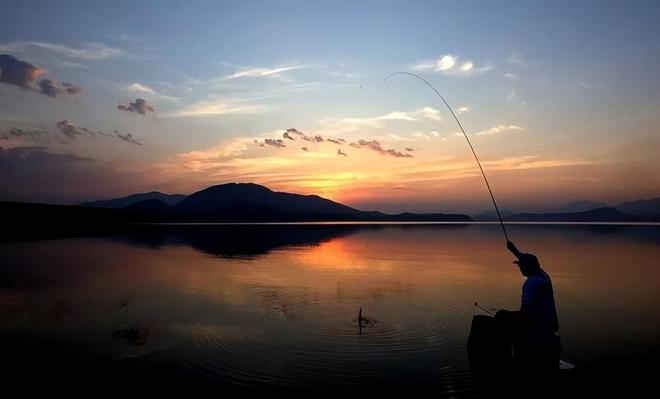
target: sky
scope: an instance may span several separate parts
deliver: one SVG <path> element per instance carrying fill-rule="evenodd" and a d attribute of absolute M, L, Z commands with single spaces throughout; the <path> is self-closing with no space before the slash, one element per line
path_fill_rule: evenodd
<path fill-rule="evenodd" d="M 520 210 L 546 209 L 579 199 L 613 203 L 660 196 L 660 3 L 656 1 L 508 1 L 343 1 L 321 2 L 295 1 L 112 1 L 0 1 L 0 200 L 70 204 L 149 191 L 189 194 L 217 183 L 244 182 L 260 183 L 276 191 L 316 194 L 365 210 L 435 212 L 472 212 L 490 207 L 490 197 L 466 141 L 446 107 L 430 89 L 410 76 L 385 77 L 399 70 L 418 74 L 434 85 L 454 108 L 479 156 L 501 208 Z"/>

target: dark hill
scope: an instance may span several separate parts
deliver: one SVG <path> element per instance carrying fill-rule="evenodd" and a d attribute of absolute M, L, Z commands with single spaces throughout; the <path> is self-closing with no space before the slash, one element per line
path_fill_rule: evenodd
<path fill-rule="evenodd" d="M 548 222 L 620 222 L 645 221 L 646 219 L 621 212 L 613 208 L 605 207 L 583 212 L 551 213 L 520 213 L 505 218 L 505 220 L 510 221 Z"/>
<path fill-rule="evenodd" d="M 123 209 L 131 212 L 140 213 L 140 212 L 147 213 L 170 213 L 174 211 L 174 208 L 166 203 L 159 199 L 148 199 L 138 202 L 137 202 L 122 208 Z"/>
<path fill-rule="evenodd" d="M 181 194 L 167 194 L 156 191 L 151 191 L 153 192 L 134 194 L 117 198 L 87 202 L 80 204 L 82 206 L 101 208 L 123 208 L 142 201 L 156 199 L 154 200 L 159 200 L 171 206 L 175 205 L 187 197 Z"/>
<path fill-rule="evenodd" d="M 378 212 L 365 212 L 347 206 L 315 195 L 303 195 L 272 191 L 264 186 L 248 183 L 231 183 L 220 185 L 216 185 L 192 194 L 174 207 L 182 218 L 189 221 L 255 222 L 323 221 L 470 221 L 471 217 L 464 215 L 440 214 L 415 214 L 407 213 L 396 215 L 389 215 Z"/>
<path fill-rule="evenodd" d="M 638 200 L 622 203 L 616 206 L 615 208 L 623 212 L 635 215 L 652 216 L 660 216 L 660 197 L 654 199 L 648 200 Z"/>
<path fill-rule="evenodd" d="M 606 203 L 594 201 L 586 200 L 577 200 L 564 205 L 556 210 L 556 212 L 561 213 L 569 213 L 584 212 L 599 208 L 604 208 L 609 206 Z"/>
<path fill-rule="evenodd" d="M 317 220 L 344 219 L 353 220 L 363 212 L 315 195 L 302 195 L 272 191 L 264 186 L 248 183 L 230 183 L 211 187 L 192 194 L 174 207 L 177 211 L 187 216 L 209 220 L 271 221 L 288 220 Z"/>
<path fill-rule="evenodd" d="M 98 206 L 70 206 L 39 204 L 0 203 L 0 216 L 12 217 L 12 224 L 36 225 L 49 224 L 56 228 L 65 228 L 62 226 L 103 226 L 147 222 L 161 223 L 176 222 L 295 222 L 340 221 L 382 222 L 393 221 L 422 222 L 441 221 L 471 221 L 470 216 L 459 214 L 422 214 L 406 213 L 390 215 L 375 211 L 367 212 L 355 209 L 316 195 L 303 195 L 272 191 L 266 187 L 255 184 L 232 183 L 213 186 L 190 195 L 173 207 L 160 198 L 137 199 L 152 195 L 172 197 L 161 193 L 148 193 L 119 198 L 111 204 L 88 203 Z M 123 202 L 131 202 L 120 208 L 113 208 Z"/>

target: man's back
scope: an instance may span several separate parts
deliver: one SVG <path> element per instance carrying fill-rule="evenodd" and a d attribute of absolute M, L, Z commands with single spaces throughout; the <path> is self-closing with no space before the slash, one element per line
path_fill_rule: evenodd
<path fill-rule="evenodd" d="M 537 272 L 527 277 L 522 289 L 522 300 L 520 309 L 526 324 L 526 340 L 533 342 L 544 342 L 554 339 L 559 328 L 551 280 L 548 274 L 540 268 Z"/>

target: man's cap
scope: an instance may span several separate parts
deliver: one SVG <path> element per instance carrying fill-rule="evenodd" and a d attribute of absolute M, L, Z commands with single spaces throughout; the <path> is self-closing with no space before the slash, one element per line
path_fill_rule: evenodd
<path fill-rule="evenodd" d="M 520 253 L 518 256 L 518 260 L 517 260 L 512 263 L 516 263 L 520 266 L 539 267 L 540 267 L 540 264 L 537 257 L 535 255 L 528 253 Z"/>

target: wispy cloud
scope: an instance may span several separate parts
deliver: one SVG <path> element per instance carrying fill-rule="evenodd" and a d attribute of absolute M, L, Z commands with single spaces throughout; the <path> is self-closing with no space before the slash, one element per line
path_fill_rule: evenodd
<path fill-rule="evenodd" d="M 90 67 L 89 65 L 80 63 L 61 60 L 57 60 L 56 63 L 59 66 L 68 68 L 85 69 L 89 69 Z"/>
<path fill-rule="evenodd" d="M 412 134 L 411 135 L 411 136 L 419 139 L 427 140 L 428 141 L 432 139 L 431 135 L 421 132 L 416 132 Z"/>
<path fill-rule="evenodd" d="M 210 117 L 233 114 L 255 114 L 265 112 L 267 108 L 264 105 L 260 104 L 251 103 L 251 100 L 209 100 L 205 101 L 202 101 L 183 108 L 171 114 L 164 115 L 162 116 L 177 117 Z"/>
<path fill-rule="evenodd" d="M 136 82 L 129 85 L 123 87 L 124 90 L 130 93 L 136 94 L 143 93 L 149 94 L 151 97 L 164 100 L 173 101 L 179 101 L 179 98 L 174 96 L 170 96 L 159 92 L 145 85 Z"/>
<path fill-rule="evenodd" d="M 255 143 L 258 143 L 260 147 L 261 146 L 272 146 L 278 148 L 285 148 L 286 146 L 283 140 L 281 139 L 277 139 L 265 138 L 263 142 L 259 142 L 259 141 L 255 139 Z"/>
<path fill-rule="evenodd" d="M 114 132 L 117 138 L 124 142 L 136 145 L 142 145 L 142 143 L 133 137 L 131 133 L 122 134 L 116 130 Z"/>
<path fill-rule="evenodd" d="M 374 151 L 380 154 L 400 158 L 410 158 L 414 156 L 408 153 L 404 153 L 393 149 L 387 149 L 383 148 L 380 142 L 376 140 L 359 140 L 350 144 L 350 146 L 357 148 L 366 148 Z"/>
<path fill-rule="evenodd" d="M 469 112 L 472 108 L 471 107 L 463 106 L 456 109 L 456 114 L 459 115 Z"/>
<path fill-rule="evenodd" d="M 307 135 L 301 132 L 294 128 L 291 128 L 284 132 L 282 137 L 291 140 L 295 140 L 295 136 L 305 141 L 312 142 L 320 143 L 325 141 L 323 137 L 319 134 L 313 135 Z"/>
<path fill-rule="evenodd" d="M 73 95 L 77 94 L 81 91 L 80 87 L 68 82 L 62 82 L 52 79 L 44 78 L 37 82 L 36 79 L 47 72 L 45 70 L 28 62 L 18 59 L 13 56 L 4 54 L 6 55 L 0 55 L 0 83 L 5 83 L 52 97 L 56 97 L 60 94 L 65 93 L 69 95 Z"/>
<path fill-rule="evenodd" d="M 524 59 L 522 55 L 518 53 L 514 53 L 509 56 L 508 61 L 511 64 L 521 67 L 529 67 L 535 65 L 535 63 L 534 62 L 530 62 Z"/>
<path fill-rule="evenodd" d="M 65 119 L 56 123 L 56 126 L 60 133 L 64 135 L 73 141 L 74 141 L 79 137 L 92 137 L 115 138 L 126 143 L 142 146 L 142 143 L 135 138 L 131 133 L 122 133 L 116 130 L 113 131 L 113 134 L 106 133 L 102 131 L 97 131 L 76 125 L 72 121 Z"/>
<path fill-rule="evenodd" d="M 506 157 L 498 160 L 482 162 L 489 169 L 506 171 L 531 169 L 552 168 L 583 165 L 594 164 L 594 162 L 576 158 L 570 159 L 544 159 L 537 155 L 523 155 L 525 156 L 510 157 Z"/>
<path fill-rule="evenodd" d="M 415 122 L 424 119 L 438 121 L 442 120 L 439 110 L 430 107 L 425 107 L 420 109 L 411 111 L 396 111 L 386 114 L 363 118 L 356 117 L 340 118 L 327 118 L 319 120 L 321 124 L 331 128 L 330 130 L 348 132 L 355 131 L 362 126 L 368 126 L 376 128 L 383 128 L 388 121 L 408 121 Z"/>
<path fill-rule="evenodd" d="M 79 47 L 72 47 L 57 43 L 38 41 L 18 41 L 4 44 L 0 43 L 0 51 L 19 53 L 25 52 L 31 49 L 38 49 L 56 53 L 71 58 L 90 61 L 96 61 L 123 56 L 127 54 L 124 50 L 116 48 L 110 47 L 104 44 L 95 42 L 85 43 Z"/>
<path fill-rule="evenodd" d="M 127 104 L 122 103 L 117 106 L 117 109 L 124 111 L 132 112 L 136 112 L 142 115 L 146 115 L 146 114 L 151 112 L 155 112 L 155 108 L 151 104 L 145 100 L 138 97 L 134 102 L 130 102 Z"/>
<path fill-rule="evenodd" d="M 296 65 L 292 65 L 275 67 L 248 67 L 240 68 L 233 73 L 223 78 L 224 79 L 232 79 L 252 77 L 262 77 L 281 78 L 284 72 L 298 70 L 311 67 L 311 64 L 300 64 Z"/>
<path fill-rule="evenodd" d="M 316 89 L 325 86 L 324 82 L 317 81 L 313 81 L 311 82 L 307 82 L 288 86 L 287 89 L 291 90 L 306 91 Z"/>
<path fill-rule="evenodd" d="M 32 84 L 37 78 L 45 73 L 45 70 L 30 63 L 16 58 L 13 56 L 4 54 L 0 56 L 0 83 L 8 84 L 23 88 L 33 89 Z"/>
<path fill-rule="evenodd" d="M 446 75 L 469 76 L 479 75 L 487 72 L 493 69 L 494 67 L 490 62 L 483 65 L 477 66 L 473 60 L 467 59 L 462 59 L 458 56 L 450 54 L 445 54 L 434 60 L 426 60 L 418 62 L 412 66 L 412 69 L 416 71 L 427 71 L 441 73 Z"/>
<path fill-rule="evenodd" d="M 0 131 L 0 139 L 5 140 L 21 139 L 25 138 L 30 139 L 37 139 L 43 136 L 48 134 L 48 132 L 44 130 L 38 129 L 24 129 L 13 127 Z"/>
<path fill-rule="evenodd" d="M 327 138 L 326 141 L 339 145 L 342 145 L 346 143 L 346 140 L 342 138 Z"/>
<path fill-rule="evenodd" d="M 55 97 L 62 93 L 65 93 L 71 95 L 75 95 L 81 91 L 80 87 L 70 83 L 66 82 L 60 82 L 50 79 L 42 79 L 39 83 L 40 91 L 41 93 L 51 97 Z"/>
<path fill-rule="evenodd" d="M 35 144 L 52 146 L 55 142 L 56 146 L 69 144 L 81 137 L 94 138 L 116 138 L 124 142 L 136 145 L 143 145 L 130 133 L 122 133 L 116 130 L 111 134 L 105 133 L 101 131 L 96 131 L 83 127 L 78 126 L 68 119 L 64 119 L 55 124 L 56 129 L 55 133 L 50 129 L 24 127 L 26 128 L 11 127 L 0 130 L 0 140 L 6 140 L 11 147 L 18 145 L 33 145 Z M 69 140 L 62 140 L 60 134 L 67 137 Z M 54 143 L 51 138 L 55 140 Z"/>
<path fill-rule="evenodd" d="M 508 125 L 500 124 L 490 128 L 486 130 L 480 131 L 475 134 L 478 136 L 485 136 L 498 134 L 503 132 L 512 131 L 521 131 L 526 129 L 520 126 L 514 125 Z"/>
<path fill-rule="evenodd" d="M 57 121 L 56 126 L 62 134 L 68 137 L 73 140 L 75 140 L 77 136 L 81 136 L 87 134 L 92 136 L 96 135 L 96 133 L 87 128 L 75 126 L 73 122 L 66 119 L 63 120 L 58 122 Z"/>

